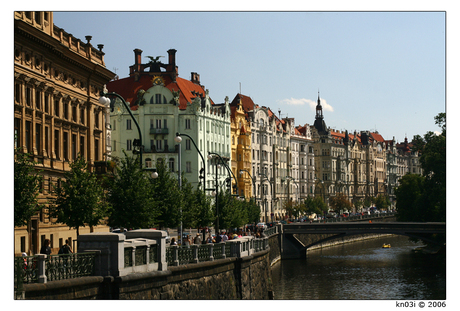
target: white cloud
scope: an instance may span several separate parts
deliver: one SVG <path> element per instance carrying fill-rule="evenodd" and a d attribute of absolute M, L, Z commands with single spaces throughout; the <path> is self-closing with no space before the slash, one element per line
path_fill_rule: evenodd
<path fill-rule="evenodd" d="M 278 102 L 281 104 L 287 105 L 298 106 L 304 105 L 308 105 L 312 111 L 316 110 L 317 101 L 315 100 L 307 99 L 303 98 L 299 99 L 294 98 L 290 98 L 290 99 L 279 100 Z M 324 111 L 326 111 L 333 112 L 334 110 L 332 106 L 328 104 L 326 100 L 321 98 L 321 105 Z"/>

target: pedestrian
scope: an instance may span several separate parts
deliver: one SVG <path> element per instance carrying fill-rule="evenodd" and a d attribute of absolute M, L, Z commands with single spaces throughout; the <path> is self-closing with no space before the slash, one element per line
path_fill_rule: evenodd
<path fill-rule="evenodd" d="M 222 241 L 225 242 L 228 240 L 228 237 L 225 231 L 224 232 L 223 230 L 222 234 L 221 238 L 222 236 Z"/>
<path fill-rule="evenodd" d="M 172 237 L 171 242 L 170 244 L 173 245 L 177 245 L 177 243 L 174 237 L 173 239 Z"/>
<path fill-rule="evenodd" d="M 215 237 L 215 243 L 219 243 L 222 242 L 222 235 L 218 233 L 217 233 Z"/>
<path fill-rule="evenodd" d="M 190 237 L 190 235 L 187 235 L 187 238 L 185 240 L 185 245 L 187 248 L 191 248 L 190 247 L 192 243 Z"/>
<path fill-rule="evenodd" d="M 200 245 L 202 241 L 201 240 L 200 233 L 197 233 L 195 238 L 194 240 L 194 244 Z"/>
<path fill-rule="evenodd" d="M 208 244 L 213 243 L 213 240 L 211 234 L 209 233 L 207 238 L 206 241 Z"/>
<path fill-rule="evenodd" d="M 49 239 L 45 239 L 44 241 L 44 245 L 41 247 L 40 254 L 44 254 L 49 256 L 51 254 L 50 241 Z"/>
<path fill-rule="evenodd" d="M 64 246 L 63 244 L 58 253 L 59 254 L 66 254 L 73 253 L 68 240 L 66 240 Z"/>

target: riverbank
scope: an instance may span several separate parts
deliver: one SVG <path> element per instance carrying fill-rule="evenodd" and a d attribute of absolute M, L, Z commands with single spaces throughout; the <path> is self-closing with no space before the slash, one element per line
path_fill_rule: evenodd
<path fill-rule="evenodd" d="M 385 237 L 396 236 L 393 234 L 369 234 L 367 235 L 353 236 L 343 237 L 343 238 L 330 241 L 313 246 L 307 249 L 307 252 L 310 251 L 326 248 L 339 245 L 358 242 Z"/>

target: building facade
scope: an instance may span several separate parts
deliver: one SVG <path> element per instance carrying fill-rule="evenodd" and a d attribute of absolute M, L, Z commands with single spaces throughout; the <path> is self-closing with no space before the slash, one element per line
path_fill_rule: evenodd
<path fill-rule="evenodd" d="M 221 184 L 230 174 L 225 167 L 220 165 L 220 159 L 216 156 L 209 161 L 207 157 L 209 153 L 219 155 L 229 166 L 230 154 L 230 110 L 227 98 L 223 104 L 215 104 L 209 96 L 209 92 L 200 82 L 200 75 L 192 71 L 190 80 L 180 78 L 175 58 L 176 50 L 172 49 L 168 50 L 168 64 L 163 64 L 157 58 L 146 64 L 141 63 L 142 50 L 134 49 L 135 63 L 130 69 L 129 77 L 112 81 L 107 84 L 108 97 L 112 98 L 111 108 L 112 140 L 112 156 L 117 157 L 124 157 L 123 150 L 129 155 L 142 150 L 143 168 L 147 169 L 154 168 L 157 161 L 161 160 L 167 162 L 170 172 L 176 173 L 181 172 L 193 186 L 209 189 L 215 188 L 217 175 L 217 183 Z M 133 116 L 134 120 L 124 106 L 121 100 L 109 94 L 113 92 L 121 96 L 129 107 Z M 139 139 L 139 131 L 142 138 L 139 146 L 134 145 L 135 140 Z M 177 133 L 181 135 L 182 140 L 179 144 L 176 140 Z"/>
<path fill-rule="evenodd" d="M 100 92 L 105 84 L 113 78 L 115 74 L 105 68 L 103 45 L 93 48 L 90 35 L 84 43 L 53 24 L 53 12 L 14 12 L 14 121 L 15 147 L 32 155 L 34 161 L 38 163 L 36 167 L 43 178 L 38 201 L 46 206 L 31 219 L 28 226 L 15 228 L 15 255 L 25 252 L 30 255 L 38 253 L 44 239 L 50 239 L 52 251 L 56 252 L 66 239 L 75 240 L 76 232 L 61 224 L 56 224 L 54 219 L 48 217 L 48 201 L 54 197 L 54 189 L 70 168 L 70 163 L 81 154 L 92 167 L 96 161 L 104 161 L 109 152 L 107 138 L 110 134 L 110 128 L 106 118 L 108 108 L 98 102 Z M 94 231 L 108 231 L 107 226 L 98 226 Z M 79 229 L 81 233 L 89 232 L 89 227 Z"/>

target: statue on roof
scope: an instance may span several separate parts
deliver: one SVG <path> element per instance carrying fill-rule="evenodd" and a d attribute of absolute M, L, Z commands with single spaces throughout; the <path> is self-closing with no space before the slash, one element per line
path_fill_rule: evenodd
<path fill-rule="evenodd" d="M 151 66 L 150 67 L 150 72 L 158 72 L 162 71 L 159 69 L 164 66 L 159 60 L 161 57 L 165 57 L 163 56 L 156 56 L 158 57 L 147 56 L 150 60 L 147 65 Z"/>

